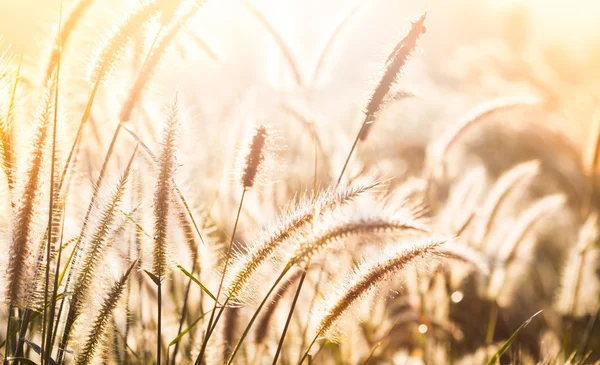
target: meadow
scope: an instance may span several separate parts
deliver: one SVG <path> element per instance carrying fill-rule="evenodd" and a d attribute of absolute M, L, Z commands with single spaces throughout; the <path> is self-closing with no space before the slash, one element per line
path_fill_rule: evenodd
<path fill-rule="evenodd" d="M 600 364 L 600 37 L 588 28 L 565 24 L 532 20 L 540 9 L 551 14 L 550 5 L 513 1 L 500 5 L 464 7 L 460 16 L 448 14 L 449 5 L 434 0 L 429 7 L 365 0 L 321 7 L 336 17 L 319 16 L 320 5 L 244 0 L 48 1 L 26 0 L 40 7 L 31 11 L 6 1 L 0 37 L 0 247 L 0 355 L 4 364 L 564 364 Z M 28 31 L 17 27 L 19 13 L 45 15 Z M 600 10 L 591 2 L 579 12 Z"/>

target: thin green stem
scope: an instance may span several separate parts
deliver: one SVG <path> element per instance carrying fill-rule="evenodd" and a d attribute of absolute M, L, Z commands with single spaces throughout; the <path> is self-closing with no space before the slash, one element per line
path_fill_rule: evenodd
<path fill-rule="evenodd" d="M 53 333 L 53 322 L 55 318 L 54 314 L 56 309 L 57 295 L 58 295 L 59 279 L 60 264 L 61 260 L 63 246 L 64 228 L 65 220 L 63 219 L 62 223 L 61 232 L 61 236 L 56 261 L 56 265 L 54 279 L 52 296 L 50 301 L 49 320 L 46 344 L 47 348 L 46 353 L 47 351 L 48 356 L 51 356 L 52 350 L 57 329 Z M 57 320 L 57 325 L 58 323 L 59 317 Z"/>
<path fill-rule="evenodd" d="M 194 364 L 199 364 L 202 362 L 208 341 L 213 331 L 211 329 L 213 326 L 214 314 L 216 310 L 218 303 L 223 284 L 231 254 L 232 248 L 234 242 L 234 238 L 236 233 L 239 220 L 243 203 L 247 189 L 244 189 L 241 196 L 240 201 L 237 212 L 233 230 L 225 260 L 225 262 L 218 289 L 214 306 L 211 312 L 211 316 L 208 323 L 207 332 L 205 337 L 199 354 Z M 228 300 L 227 298 L 223 306 L 219 313 L 219 318 L 222 313 Z M 218 317 L 214 324 L 215 327 L 218 320 Z"/>
<path fill-rule="evenodd" d="M 261 310 L 269 298 L 271 294 L 278 284 L 292 267 L 293 265 L 287 264 L 268 292 L 264 297 L 262 301 L 256 310 L 250 321 L 246 327 L 240 339 L 237 343 L 226 365 L 231 365 L 244 340 L 247 336 L 254 322 L 258 316 Z"/>
<path fill-rule="evenodd" d="M 281 351 L 290 322 L 300 293 L 303 286 L 304 281 L 306 277 L 309 264 L 307 264 L 301 276 L 300 281 L 293 300 L 286 322 L 275 354 L 272 364 L 276 365 L 279 355 Z"/>
<path fill-rule="evenodd" d="M 52 226 L 54 215 L 54 185 L 56 161 L 56 140 L 57 132 L 58 104 L 61 57 L 62 52 L 61 47 L 60 37 L 57 37 L 57 58 L 55 78 L 54 112 L 53 119 L 53 129 L 51 159 L 49 203 L 49 208 L 47 232 L 46 257 L 45 279 L 44 292 L 44 304 L 48 302 L 50 278 L 51 252 L 53 230 Z M 50 358 L 50 354 L 45 352 L 47 323 L 48 317 L 47 305 L 44 305 L 43 312 L 42 327 L 41 364 L 49 363 Z M 63 2 L 60 0 L 60 5 L 58 27 L 58 33 L 61 33 Z"/>
<path fill-rule="evenodd" d="M 279 355 L 281 351 L 287 330 L 291 321 L 292 316 L 301 290 L 303 286 L 304 281 L 307 274 L 308 268 L 310 263 L 307 263 L 302 274 L 300 281 L 291 306 L 277 349 L 272 364 L 276 365 Z M 314 165 L 313 188 L 313 195 L 316 200 L 316 192 L 318 180 L 317 176 L 318 166 L 318 142 L 316 132 L 313 127 L 314 145 Z M 310 303 L 312 304 L 314 301 Z M 304 342 L 304 336 L 303 339 Z"/>
<path fill-rule="evenodd" d="M 162 316 L 162 290 L 161 281 L 159 280 L 157 285 L 158 295 L 158 302 L 157 323 L 158 321 L 157 328 L 157 364 L 160 365 L 161 363 L 161 351 L 162 345 L 161 341 L 162 319 L 161 314 Z"/>
<path fill-rule="evenodd" d="M 60 318 L 60 314 L 57 318 L 55 327 L 53 329 L 53 324 L 55 317 L 56 304 L 58 295 L 58 289 L 62 282 L 62 277 L 60 274 L 60 266 L 63 248 L 65 219 L 63 219 L 61 226 L 61 234 L 56 261 L 52 296 L 50 302 L 49 330 L 47 333 L 47 339 L 46 346 L 48 347 L 47 352 L 51 354 L 58 330 L 58 325 Z M 66 210 L 66 199 L 68 194 L 64 193 L 62 202 L 63 218 Z M 65 271 L 70 261 L 65 264 Z M 67 187 L 69 186 L 69 180 Z"/>
<path fill-rule="evenodd" d="M 312 341 L 303 355 L 300 359 L 298 363 L 298 365 L 301 365 L 306 359 L 307 358 L 312 347 L 317 340 L 320 333 L 317 333 L 317 334 Z"/>
<path fill-rule="evenodd" d="M 365 128 L 367 124 L 368 119 L 366 117 L 355 139 L 348 155 L 346 159 L 341 172 L 339 176 L 337 182 L 338 187 L 340 183 L 346 169 L 353 153 L 356 147 Z"/>
<path fill-rule="evenodd" d="M 498 315 L 498 305 L 496 300 L 493 300 L 491 304 L 491 310 L 488 324 L 487 328 L 486 339 L 486 344 L 488 345 L 492 343 L 493 341 Z"/>
<path fill-rule="evenodd" d="M 188 302 L 190 290 L 191 288 L 192 280 L 193 279 L 189 278 L 186 288 L 183 301 L 177 336 L 181 334 L 183 327 L 185 321 L 187 316 Z M 175 345 L 172 356 L 171 365 L 175 365 L 175 362 L 179 347 L 179 340 Z M 194 260 L 191 273 L 194 276 L 197 264 L 197 260 Z"/>

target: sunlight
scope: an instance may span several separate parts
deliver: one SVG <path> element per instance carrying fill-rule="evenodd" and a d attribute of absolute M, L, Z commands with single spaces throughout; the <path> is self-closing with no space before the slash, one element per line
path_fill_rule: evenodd
<path fill-rule="evenodd" d="M 0 0 L 0 252 L 0 358 L 5 365 L 128 364 L 177 365 L 346 364 L 600 364 L 600 142 L 600 1 L 524 0 L 326 0 Z"/>

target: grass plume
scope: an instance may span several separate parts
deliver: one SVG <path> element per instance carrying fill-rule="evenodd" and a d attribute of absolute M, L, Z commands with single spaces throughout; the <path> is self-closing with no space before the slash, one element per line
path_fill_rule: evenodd
<path fill-rule="evenodd" d="M 113 242 L 110 239 L 110 235 L 127 183 L 133 162 L 137 151 L 137 146 L 130 158 L 128 163 L 108 203 L 103 209 L 98 223 L 93 233 L 90 238 L 90 242 L 86 251 L 73 288 L 73 292 L 60 343 L 58 361 L 61 361 L 67 346 L 73 326 L 81 313 L 87 300 L 88 300 L 92 283 L 96 274 L 100 259 L 105 256 L 107 250 Z M 71 265 L 73 265 L 73 259 L 71 259 Z"/>
<path fill-rule="evenodd" d="M 179 16 L 175 20 L 166 30 L 164 34 L 157 40 L 155 45 L 148 56 L 129 91 L 128 95 L 119 115 L 119 121 L 124 122 L 129 121 L 134 107 L 142 95 L 143 88 L 148 82 L 153 72 L 157 67 L 166 51 L 182 28 L 184 27 L 186 23 L 196 12 L 200 6 L 200 2 L 195 2 Z"/>
<path fill-rule="evenodd" d="M 374 121 L 378 113 L 381 109 L 390 93 L 391 88 L 397 80 L 401 72 L 403 67 L 416 46 L 416 42 L 421 34 L 425 33 L 426 28 L 423 24 L 427 13 L 423 13 L 419 19 L 412 24 L 411 28 L 407 34 L 395 47 L 388 57 L 386 61 L 384 74 L 373 92 L 365 109 L 365 118 L 349 152 L 338 179 L 338 185 L 342 178 L 354 150 L 359 142 L 366 139 Z"/>
<path fill-rule="evenodd" d="M 104 299 L 100 310 L 92 324 L 81 354 L 77 357 L 76 362 L 79 365 L 85 365 L 91 363 L 99 343 L 103 335 L 111 317 L 124 290 L 130 274 L 136 263 L 135 260 L 129 268 L 111 288 L 109 292 Z"/>
<path fill-rule="evenodd" d="M 366 139 L 379 111 L 385 103 L 386 98 L 390 95 L 390 91 L 392 87 L 397 81 L 408 59 L 415 48 L 420 35 L 425 33 L 426 29 L 424 23 L 427 13 L 423 13 L 418 20 L 413 23 L 408 33 L 395 47 L 388 57 L 386 61 L 384 74 L 373 92 L 365 109 L 365 118 L 358 136 L 361 141 Z"/>
<path fill-rule="evenodd" d="M 412 212 L 405 212 L 398 217 L 383 217 L 361 218 L 354 220 L 339 222 L 327 227 L 322 233 L 311 233 L 308 240 L 300 243 L 290 262 L 296 264 L 310 260 L 315 254 L 332 244 L 338 241 L 342 241 L 347 238 L 356 237 L 366 241 L 371 241 L 380 235 L 388 235 L 392 237 L 396 237 L 404 233 L 410 233 L 427 234 L 429 231 L 425 226 L 412 216 Z"/>
<path fill-rule="evenodd" d="M 344 288 L 340 290 L 341 295 L 331 299 L 331 304 L 325 307 L 323 314 L 318 321 L 317 332 L 317 336 L 328 335 L 336 322 L 354 303 L 375 287 L 403 269 L 416 260 L 435 254 L 440 246 L 447 241 L 443 240 L 432 240 L 425 243 L 421 243 L 402 248 L 396 252 L 386 254 L 384 259 L 378 259 L 373 266 L 364 266 L 357 268 L 345 282 Z"/>
<path fill-rule="evenodd" d="M 347 204 L 359 196 L 375 190 L 382 185 L 378 182 L 370 182 L 360 183 L 338 188 L 332 187 L 326 190 L 315 197 L 307 197 L 286 210 L 271 227 L 265 229 L 257 239 L 250 243 L 249 252 L 235 258 L 232 271 L 228 277 L 227 292 L 229 298 L 235 298 L 240 295 L 260 265 L 267 261 L 281 245 L 298 236 L 314 219 L 339 207 Z"/>
<path fill-rule="evenodd" d="M 528 183 L 539 173 L 540 165 L 538 161 L 530 161 L 518 165 L 507 171 L 501 176 L 491 189 L 486 200 L 478 214 L 478 223 L 474 235 L 473 241 L 477 244 L 482 244 L 490 231 L 492 226 L 495 222 L 496 216 L 503 202 L 509 195 L 513 191 L 519 187 Z"/>
<path fill-rule="evenodd" d="M 157 358 L 157 363 L 161 363 L 161 352 L 162 330 L 161 326 L 162 318 L 162 290 L 161 285 L 162 281 L 166 276 L 168 267 L 167 256 L 168 256 L 167 233 L 169 221 L 171 197 L 171 193 L 172 189 L 171 184 L 175 170 L 175 157 L 179 125 L 179 114 L 178 96 L 176 95 L 168 110 L 161 145 L 161 152 L 159 156 L 159 167 L 156 185 L 154 195 L 154 208 L 153 267 L 153 272 L 157 279 L 158 295 Z"/>
<path fill-rule="evenodd" d="M 95 0 L 79 0 L 73 7 L 66 19 L 64 24 L 60 24 L 58 33 L 52 44 L 52 49 L 46 70 L 44 80 L 48 81 L 51 77 L 53 72 L 59 61 L 61 51 L 65 48 L 78 23 L 79 23 L 94 1 Z M 55 45 L 60 45 L 60 49 Z"/>
<path fill-rule="evenodd" d="M 377 363 L 478 364 L 487 362 L 577 365 L 600 362 L 600 284 L 598 267 L 600 127 L 593 66 L 600 57 L 578 29 L 558 37 L 538 20 L 537 4 L 477 4 L 476 9 L 443 2 L 405 22 L 407 5 L 356 0 L 346 4 L 231 2 L 208 2 L 204 0 L 52 1 L 37 1 L 34 13 L 13 5 L 0 18 L 6 32 L 0 42 L 0 230 L 2 302 L 0 344 L 3 365 L 41 364 L 263 364 L 373 364 Z M 389 46 L 362 106 L 358 103 L 371 58 L 385 43 Z M 531 313 L 545 314 L 516 332 Z M 542 4 L 548 14 L 557 5 Z M 441 17 L 443 9 L 457 14 Z"/>
<path fill-rule="evenodd" d="M 34 217 L 38 208 L 41 193 L 40 188 L 45 180 L 43 175 L 44 164 L 48 157 L 48 138 L 52 119 L 53 101 L 52 94 L 53 86 L 48 84 L 37 118 L 37 129 L 34 138 L 27 171 L 24 177 L 24 181 L 20 198 L 16 205 L 12 235 L 9 253 L 10 260 L 7 273 L 9 279 L 6 294 L 11 307 L 24 307 L 24 297 L 28 274 L 32 266 L 31 259 L 33 239 L 35 239 L 34 232 Z"/>
<path fill-rule="evenodd" d="M 257 127 L 249 147 L 249 150 L 245 158 L 243 173 L 241 179 L 242 187 L 246 190 L 252 188 L 254 184 L 262 166 L 261 166 L 265 158 L 267 140 L 269 136 L 266 126 L 262 125 Z"/>

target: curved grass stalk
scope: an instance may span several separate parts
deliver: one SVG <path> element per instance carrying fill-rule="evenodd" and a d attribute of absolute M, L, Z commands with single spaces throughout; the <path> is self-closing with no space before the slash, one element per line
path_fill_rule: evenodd
<path fill-rule="evenodd" d="M 352 5 L 345 15 L 341 19 L 327 38 L 325 43 L 319 54 L 316 65 L 313 72 L 312 76 L 311 85 L 314 85 L 317 81 L 321 70 L 324 64 L 325 60 L 335 41 L 341 33 L 346 26 L 360 9 L 364 4 L 367 0 L 359 0 L 357 4 Z"/>
<path fill-rule="evenodd" d="M 55 68 L 60 61 L 61 53 L 73 33 L 73 31 L 77 24 L 92 4 L 94 0 L 80 0 L 73 8 L 67 18 L 64 25 L 62 25 L 62 19 L 58 24 L 58 33 L 55 38 L 54 44 L 61 44 L 61 50 L 53 47 L 48 64 L 46 68 L 44 79 L 46 81 L 50 79 Z M 62 12 L 62 4 L 61 6 L 61 14 Z"/>
<path fill-rule="evenodd" d="M 498 212 L 505 199 L 509 196 L 511 192 L 521 186 L 526 185 L 537 176 L 540 170 L 540 163 L 536 160 L 519 164 L 512 168 L 500 176 L 500 177 L 491 189 L 479 213 L 473 239 L 476 245 L 482 246 L 487 237 L 495 221 Z"/>
<path fill-rule="evenodd" d="M 486 120 L 491 115 L 502 112 L 525 107 L 541 106 L 542 102 L 539 98 L 533 97 L 504 97 L 485 102 L 471 110 L 460 120 L 454 125 L 447 129 L 438 140 L 431 144 L 427 152 L 427 163 L 428 173 L 433 177 L 436 169 L 440 169 L 441 177 L 446 175 L 445 159 L 449 152 L 471 128 Z"/>
<path fill-rule="evenodd" d="M 291 51 L 280 35 L 262 12 L 248 1 L 242 0 L 242 3 L 264 27 L 267 31 L 273 38 L 277 44 L 289 65 L 294 77 L 296 84 L 301 87 L 303 86 L 304 82 L 302 77 L 296 60 Z"/>
<path fill-rule="evenodd" d="M 386 258 L 377 262 L 372 265 L 364 265 L 358 268 L 353 272 L 350 275 L 338 289 L 339 294 L 331 297 L 331 304 L 327 306 L 319 322 L 315 337 L 298 363 L 302 364 L 307 358 L 311 348 L 320 336 L 326 336 L 340 317 L 349 310 L 352 305 L 369 291 L 388 278 L 392 275 L 400 271 L 412 262 L 418 259 L 436 254 L 440 246 L 446 242 L 445 240 L 434 240 L 429 242 L 398 250 L 388 253 Z"/>

